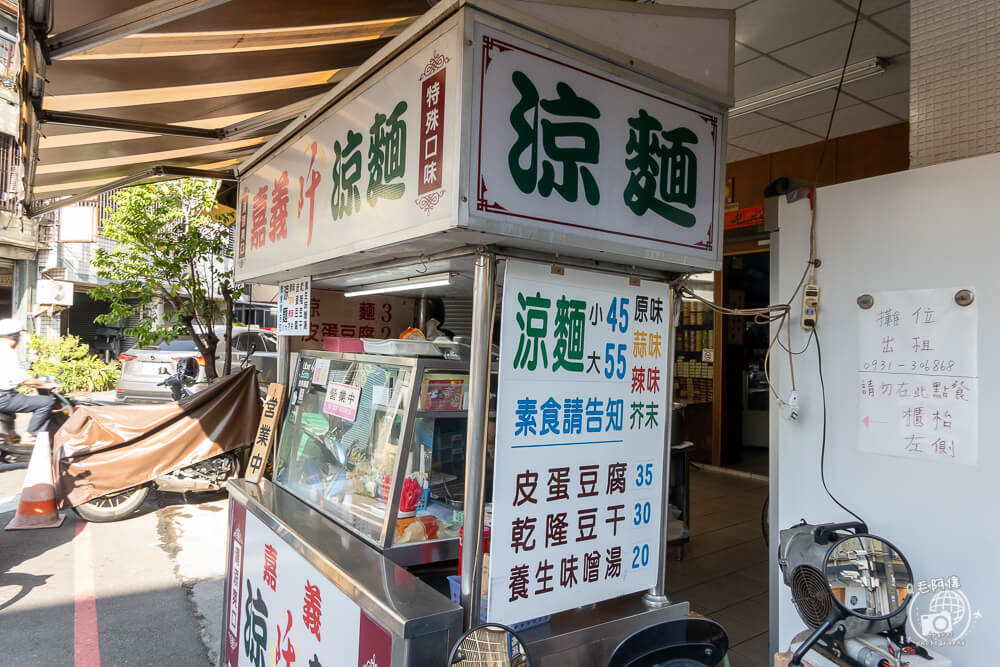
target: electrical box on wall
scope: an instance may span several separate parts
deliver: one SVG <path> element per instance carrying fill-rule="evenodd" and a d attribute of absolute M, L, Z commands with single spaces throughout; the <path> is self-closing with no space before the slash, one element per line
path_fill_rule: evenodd
<path fill-rule="evenodd" d="M 819 299 L 819 287 L 814 284 L 807 284 L 804 289 L 801 322 L 802 328 L 808 331 L 813 330 L 817 324 Z"/>

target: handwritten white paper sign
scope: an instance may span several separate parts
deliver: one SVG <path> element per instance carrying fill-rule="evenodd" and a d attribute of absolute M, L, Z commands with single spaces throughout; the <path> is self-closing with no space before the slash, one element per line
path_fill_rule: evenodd
<path fill-rule="evenodd" d="M 859 309 L 858 380 L 858 447 L 864 451 L 929 461 L 976 465 L 978 458 L 978 303 L 959 306 L 954 297 L 962 287 L 873 293 L 874 304 L 869 310 Z"/>

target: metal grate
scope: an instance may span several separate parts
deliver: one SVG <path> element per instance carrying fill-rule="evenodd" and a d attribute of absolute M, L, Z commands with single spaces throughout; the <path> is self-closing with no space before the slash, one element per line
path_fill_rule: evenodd
<path fill-rule="evenodd" d="M 804 565 L 793 570 L 791 581 L 791 588 L 793 601 L 802 619 L 813 628 L 819 627 L 830 614 L 832 606 L 832 600 L 830 592 L 822 572 L 812 566 Z"/>
<path fill-rule="evenodd" d="M 445 305 L 445 319 L 444 328 L 451 330 L 457 336 L 471 336 L 472 322 L 472 312 L 473 306 L 471 297 L 451 297 L 446 300 Z"/>
<path fill-rule="evenodd" d="M 111 215 L 116 210 L 117 206 L 114 198 L 121 189 L 116 189 L 107 191 L 99 195 L 97 199 L 98 213 L 98 233 L 99 241 L 103 234 L 103 228 L 105 219 Z"/>
<path fill-rule="evenodd" d="M 18 88 L 18 82 L 19 60 L 17 56 L 18 44 L 10 37 L 0 38 L 0 85 L 13 89 Z"/>
<path fill-rule="evenodd" d="M 511 665 L 508 632 L 500 628 L 494 629 L 487 626 L 472 633 L 463 639 L 459 649 L 462 659 L 461 664 L 471 667 L 507 667 Z"/>
<path fill-rule="evenodd" d="M 7 211 L 16 212 L 18 205 L 18 168 L 21 162 L 18 142 L 12 137 L 8 135 L 0 135 L 0 208 Z"/>
<path fill-rule="evenodd" d="M 58 236 L 56 223 L 52 221 L 43 219 L 38 221 L 37 230 L 37 239 L 40 246 L 48 247 L 54 244 Z"/>

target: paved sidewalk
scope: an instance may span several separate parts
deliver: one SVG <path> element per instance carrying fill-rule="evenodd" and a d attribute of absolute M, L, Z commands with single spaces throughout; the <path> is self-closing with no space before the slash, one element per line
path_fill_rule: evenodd
<path fill-rule="evenodd" d="M 2 630 L 0 665 L 72 665 L 92 667 L 103 665 L 213 665 L 202 637 L 203 628 L 192 597 L 193 584 L 178 577 L 176 518 L 183 515 L 225 515 L 222 509 L 200 510 L 198 505 L 175 505 L 180 496 L 153 493 L 138 513 L 128 520 L 107 524 L 89 524 L 67 511 L 64 525 L 55 529 L 24 531 L 0 531 L 0 623 Z M 7 467 L 0 471 L 0 526 L 6 525 L 13 515 L 25 470 Z M 191 557 L 215 566 L 221 573 L 226 554 L 212 542 Z M 221 613 L 221 592 L 217 605 Z M 214 619 L 208 625 L 222 623 Z"/>

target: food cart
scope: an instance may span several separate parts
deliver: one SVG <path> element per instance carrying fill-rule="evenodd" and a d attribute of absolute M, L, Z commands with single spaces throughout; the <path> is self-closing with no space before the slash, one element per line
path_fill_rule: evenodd
<path fill-rule="evenodd" d="M 270 481 L 233 483 L 222 655 L 226 664 L 443 665 L 463 630 L 485 618 L 517 628 L 533 665 L 605 665 L 622 640 L 643 628 L 688 615 L 689 606 L 665 595 L 674 302 L 668 282 L 681 273 L 719 268 L 725 111 L 732 102 L 732 13 L 615 4 L 470 0 L 438 3 L 239 168 L 236 275 L 240 281 L 342 291 L 347 299 L 382 293 L 473 298 L 470 342 L 329 339 L 325 351 L 301 351 L 292 365 L 286 337 L 279 346 L 279 377 L 289 387 Z M 282 306 L 301 320 L 301 298 Z"/>

